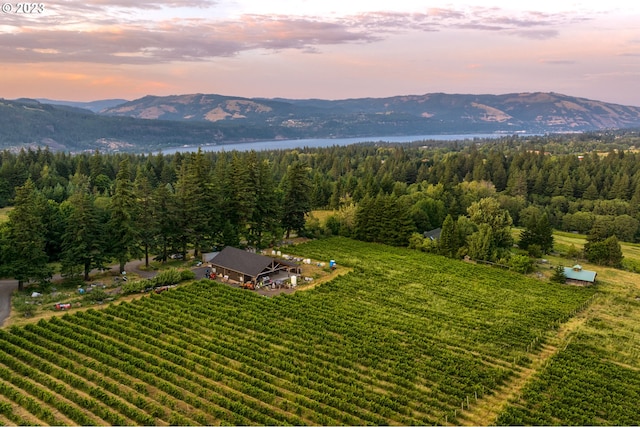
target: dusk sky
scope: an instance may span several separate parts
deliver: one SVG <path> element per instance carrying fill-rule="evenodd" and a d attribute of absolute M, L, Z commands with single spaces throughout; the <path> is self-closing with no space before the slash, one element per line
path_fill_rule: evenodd
<path fill-rule="evenodd" d="M 147 95 L 210 93 L 236 96 L 339 99 L 361 97 L 379 97 L 437 92 L 484 94 L 547 91 L 640 107 L 640 3 L 624 0 L 577 1 L 517 0 L 500 1 L 356 0 L 92 0 L 84 1 L 50 0 L 37 5 L 34 11 L 18 10 L 18 3 L 3 3 L 0 15 L 0 97 L 11 99 L 22 97 L 83 101 L 111 98 L 135 99 Z"/>

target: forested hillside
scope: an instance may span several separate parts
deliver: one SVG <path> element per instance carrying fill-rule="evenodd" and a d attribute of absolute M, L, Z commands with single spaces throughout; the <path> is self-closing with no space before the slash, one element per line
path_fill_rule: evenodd
<path fill-rule="evenodd" d="M 424 141 L 416 144 L 369 144 L 291 151 L 137 155 L 90 153 L 74 155 L 39 149 L 12 153 L 5 151 L 0 158 L 0 206 L 15 206 L 1 230 L 3 276 L 25 279 L 44 279 L 49 272 L 34 265 L 59 260 L 68 274 L 80 274 L 111 260 L 122 261 L 154 253 L 164 260 L 172 252 L 201 251 L 225 245 L 246 245 L 265 248 L 293 232 L 309 236 L 338 235 L 444 253 L 450 256 L 509 262 L 513 240 L 510 228 L 518 224 L 531 231 L 524 245 L 533 254 L 551 249 L 540 234 L 550 233 L 550 228 L 588 233 L 590 241 L 584 255 L 596 263 L 620 265 L 621 258 L 606 258 L 618 240 L 633 242 L 640 240 L 640 153 L 631 147 L 638 143 L 638 133 L 629 132 L 617 134 L 508 138 L 457 145 Z M 419 233 L 443 226 L 445 247 L 433 248 Z M 307 217 L 312 209 L 330 209 L 335 212 L 322 224 Z M 23 241 L 38 242 L 24 247 Z"/>
<path fill-rule="evenodd" d="M 56 105 L 25 99 L 12 101 L 0 99 L 0 149 L 18 150 L 22 147 L 49 147 L 53 151 L 79 152 L 98 149 L 104 152 L 148 152 L 168 148 L 288 139 L 370 137 L 455 134 L 524 133 L 536 134 L 632 128 L 640 125 L 640 108 L 609 103 L 553 93 L 519 93 L 500 95 L 435 94 L 339 100 L 334 101 L 313 99 L 301 100 L 249 98 L 202 94 L 180 95 L 162 97 L 148 96 L 94 113 L 84 107 L 96 109 L 98 105 L 112 105 L 119 100 L 106 100 L 87 103 L 52 101 Z"/>

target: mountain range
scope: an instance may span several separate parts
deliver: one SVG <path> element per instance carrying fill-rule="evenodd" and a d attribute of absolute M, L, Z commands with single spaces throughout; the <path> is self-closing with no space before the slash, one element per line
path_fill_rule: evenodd
<path fill-rule="evenodd" d="M 98 149 L 108 151 L 151 151 L 173 146 L 304 138 L 325 138 L 441 134 L 488 133 L 557 133 L 640 127 L 640 108 L 553 93 L 536 92 L 498 95 L 433 94 L 336 100 L 276 98 L 272 99 L 235 97 L 211 94 L 197 94 L 166 96 L 148 96 L 132 101 L 115 99 L 90 102 L 21 99 L 12 101 L 0 99 L 0 148 L 47 145 L 53 149 L 74 151 Z"/>

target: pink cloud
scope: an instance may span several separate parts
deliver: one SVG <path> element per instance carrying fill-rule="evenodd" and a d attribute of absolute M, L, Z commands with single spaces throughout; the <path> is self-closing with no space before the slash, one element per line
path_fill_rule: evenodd
<path fill-rule="evenodd" d="M 438 8 L 414 13 L 378 11 L 340 17 L 310 17 L 271 15 L 244 15 L 239 18 L 222 20 L 209 18 L 154 21 L 142 19 L 122 21 L 122 15 L 113 7 L 147 9 L 174 7 L 209 7 L 216 2 L 204 0 L 175 0 L 171 1 L 149 0 L 92 0 L 82 3 L 58 0 L 48 5 L 56 12 L 39 18 L 14 16 L 4 24 L 16 28 L 12 33 L 0 33 L 0 57 L 8 63 L 47 62 L 86 62 L 120 64 L 146 64 L 182 61 L 196 62 L 218 57 L 230 57 L 245 51 L 260 49 L 273 50 L 293 49 L 313 53 L 323 46 L 358 43 L 371 43 L 387 39 L 393 34 L 412 31 L 429 32 L 461 29 L 494 32 L 536 40 L 558 37 L 560 24 L 576 19 L 568 15 L 551 15 L 535 12 L 512 16 L 497 8 Z M 82 20 L 88 12 L 92 17 L 90 25 Z M 80 31 L 74 27 L 85 24 Z"/>

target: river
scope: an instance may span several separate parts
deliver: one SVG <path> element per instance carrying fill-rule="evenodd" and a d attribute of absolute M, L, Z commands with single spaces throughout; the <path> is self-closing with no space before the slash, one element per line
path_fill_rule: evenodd
<path fill-rule="evenodd" d="M 312 148 L 336 146 L 344 146 L 357 143 L 366 142 L 376 142 L 405 143 L 425 140 L 448 141 L 454 141 L 478 139 L 497 138 L 504 137 L 509 135 L 501 133 L 491 133 L 487 134 L 463 134 L 441 135 L 385 136 L 360 137 L 346 138 L 327 138 L 311 139 L 277 140 L 242 143 L 231 143 L 211 145 L 191 146 L 186 146 L 163 149 L 162 154 L 173 154 L 177 152 L 195 152 L 199 147 L 204 151 L 210 151 L 214 152 L 225 151 L 248 151 L 253 150 L 257 151 L 293 149 L 307 147 Z"/>

